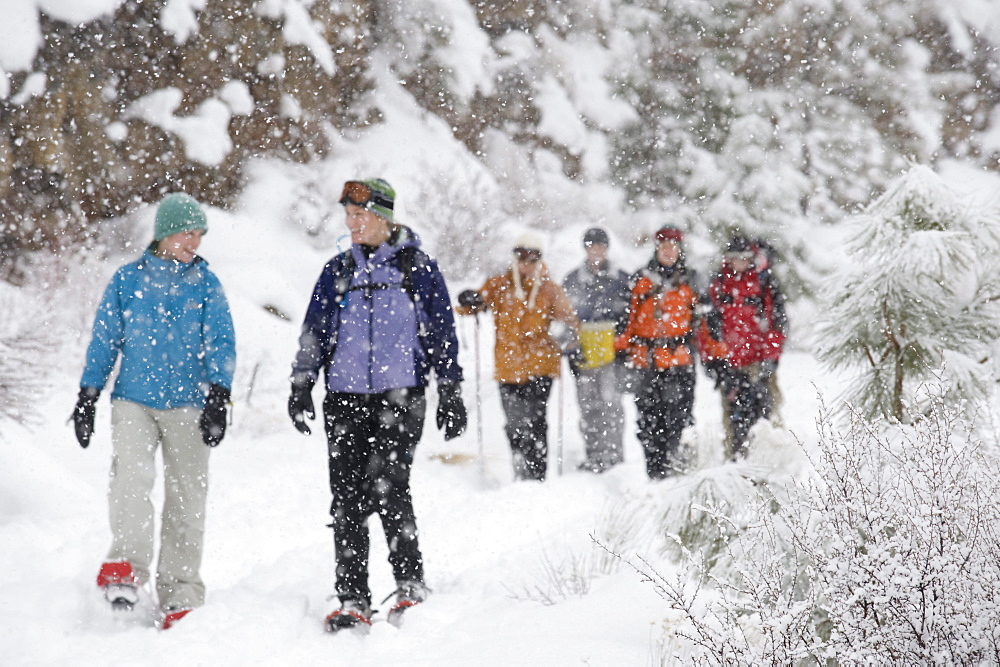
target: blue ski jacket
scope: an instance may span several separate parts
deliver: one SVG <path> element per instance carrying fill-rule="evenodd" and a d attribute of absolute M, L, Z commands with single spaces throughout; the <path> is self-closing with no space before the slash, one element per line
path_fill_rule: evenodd
<path fill-rule="evenodd" d="M 436 262 L 420 249 L 420 240 L 409 228 L 400 226 L 398 233 L 368 254 L 357 244 L 331 259 L 324 268 L 316 284 L 306 313 L 292 370 L 292 382 L 314 384 L 322 367 L 326 372 L 326 389 L 331 392 L 375 394 L 395 389 L 427 386 L 429 373 L 433 369 L 439 382 L 462 381 L 463 375 L 458 360 L 458 346 L 453 313 L 446 285 Z"/>
<path fill-rule="evenodd" d="M 227 300 L 219 281 L 200 256 L 188 263 L 159 259 L 150 247 L 138 261 L 120 267 L 107 287 L 95 319 L 80 386 L 103 390 L 120 356 L 120 366 L 111 398 L 132 401 L 158 410 L 190 406 L 202 409 L 208 385 L 216 384 L 231 390 L 236 357 L 234 328 Z"/>

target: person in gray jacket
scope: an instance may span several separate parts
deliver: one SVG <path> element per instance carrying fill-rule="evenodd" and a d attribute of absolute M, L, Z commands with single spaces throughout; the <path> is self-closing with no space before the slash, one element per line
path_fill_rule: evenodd
<path fill-rule="evenodd" d="M 178 192 L 165 197 L 157 207 L 153 242 L 138 260 L 120 268 L 109 283 L 96 316 L 77 403 L 72 415 L 79 444 L 86 449 L 93 434 L 97 400 L 119 360 L 120 366 L 111 396 L 113 455 L 109 494 L 112 545 L 96 580 L 115 609 L 131 609 L 138 600 L 138 587 L 149 579 L 154 548 L 152 492 L 157 448 L 161 449 L 164 473 L 164 499 L 156 589 L 161 610 L 160 625 L 164 630 L 205 601 L 204 584 L 199 573 L 203 548 L 209 453 L 224 437 L 236 355 L 233 323 L 222 285 L 196 251 L 208 228 L 205 214 L 193 197 Z"/>
<path fill-rule="evenodd" d="M 583 471 L 602 472 L 623 461 L 624 412 L 621 385 L 622 366 L 617 362 L 614 347 L 614 336 L 623 329 L 630 298 L 629 276 L 625 272 L 612 267 L 608 259 L 609 236 L 604 229 L 596 227 L 588 230 L 582 238 L 587 260 L 569 274 L 562 283 L 582 323 L 580 338 L 582 355 L 571 358 L 570 363 L 575 376 L 580 415 L 580 428 L 585 444 L 586 459 L 578 466 Z"/>

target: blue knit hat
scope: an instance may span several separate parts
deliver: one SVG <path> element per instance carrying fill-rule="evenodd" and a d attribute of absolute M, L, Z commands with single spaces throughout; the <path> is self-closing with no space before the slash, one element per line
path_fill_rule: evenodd
<path fill-rule="evenodd" d="M 166 196 L 157 207 L 154 231 L 154 240 L 158 241 L 177 233 L 194 230 L 200 230 L 206 234 L 208 229 L 206 216 L 198 202 L 192 197 L 183 193 L 173 193 Z"/>

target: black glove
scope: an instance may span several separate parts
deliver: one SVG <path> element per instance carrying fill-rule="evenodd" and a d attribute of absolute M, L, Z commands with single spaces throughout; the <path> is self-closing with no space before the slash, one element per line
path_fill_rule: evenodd
<path fill-rule="evenodd" d="M 467 412 L 462 397 L 459 382 L 438 382 L 438 407 L 436 417 L 437 428 L 445 430 L 445 440 L 450 440 L 459 436 L 465 431 L 467 424 Z"/>
<path fill-rule="evenodd" d="M 211 384 L 209 389 L 199 423 L 203 441 L 207 446 L 214 447 L 221 442 L 225 435 L 227 423 L 227 405 L 230 400 L 231 394 L 230 390 L 216 384 Z"/>
<path fill-rule="evenodd" d="M 462 306 L 477 311 L 483 310 L 485 306 L 485 303 L 481 295 L 475 290 L 468 289 L 470 290 L 465 290 L 458 295 L 458 303 Z"/>
<path fill-rule="evenodd" d="M 311 434 L 311 430 L 306 422 L 306 418 L 313 421 L 315 418 L 315 411 L 311 393 L 313 386 L 313 382 L 305 382 L 301 383 L 293 383 L 290 396 L 288 400 L 288 412 L 293 424 L 298 431 L 307 435 Z"/>
<path fill-rule="evenodd" d="M 706 373 L 710 379 L 714 380 L 714 385 L 716 389 L 722 389 L 727 392 L 731 384 L 729 363 L 724 359 L 713 359 L 703 363 Z"/>
<path fill-rule="evenodd" d="M 569 364 L 570 369 L 574 376 L 578 376 L 582 368 L 586 361 L 586 359 L 581 347 L 577 345 L 566 350 L 565 354 Z"/>
<path fill-rule="evenodd" d="M 768 360 L 760 361 L 760 377 L 761 381 L 765 381 L 769 380 L 776 370 L 778 362 L 775 360 Z"/>
<path fill-rule="evenodd" d="M 100 394 L 100 390 L 90 387 L 81 387 L 78 396 L 78 400 L 71 416 L 74 424 L 76 439 L 82 448 L 87 448 L 94 430 L 96 411 L 96 402 Z"/>

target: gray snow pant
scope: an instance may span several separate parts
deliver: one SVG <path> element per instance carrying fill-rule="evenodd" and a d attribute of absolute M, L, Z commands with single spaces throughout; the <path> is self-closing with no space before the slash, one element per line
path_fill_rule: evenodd
<path fill-rule="evenodd" d="M 156 588 L 161 608 L 180 607 L 198 607 L 204 603 L 204 586 L 199 572 L 202 557 L 210 448 L 204 444 L 199 427 L 200 410 L 190 407 L 160 410 L 123 400 L 113 400 L 112 404 L 113 450 L 109 492 L 109 510 L 113 541 L 107 556 L 107 562 L 129 561 L 141 583 L 148 581 L 154 548 L 154 509 L 150 496 L 155 482 L 155 453 L 161 444 L 164 472 L 164 503 L 161 521 L 160 550 L 156 578 Z"/>
<path fill-rule="evenodd" d="M 580 416 L 580 430 L 584 440 L 587 464 L 595 470 L 605 470 L 623 461 L 624 411 L 617 363 L 611 363 L 593 369 L 579 370 L 576 374 L 576 385 Z"/>

